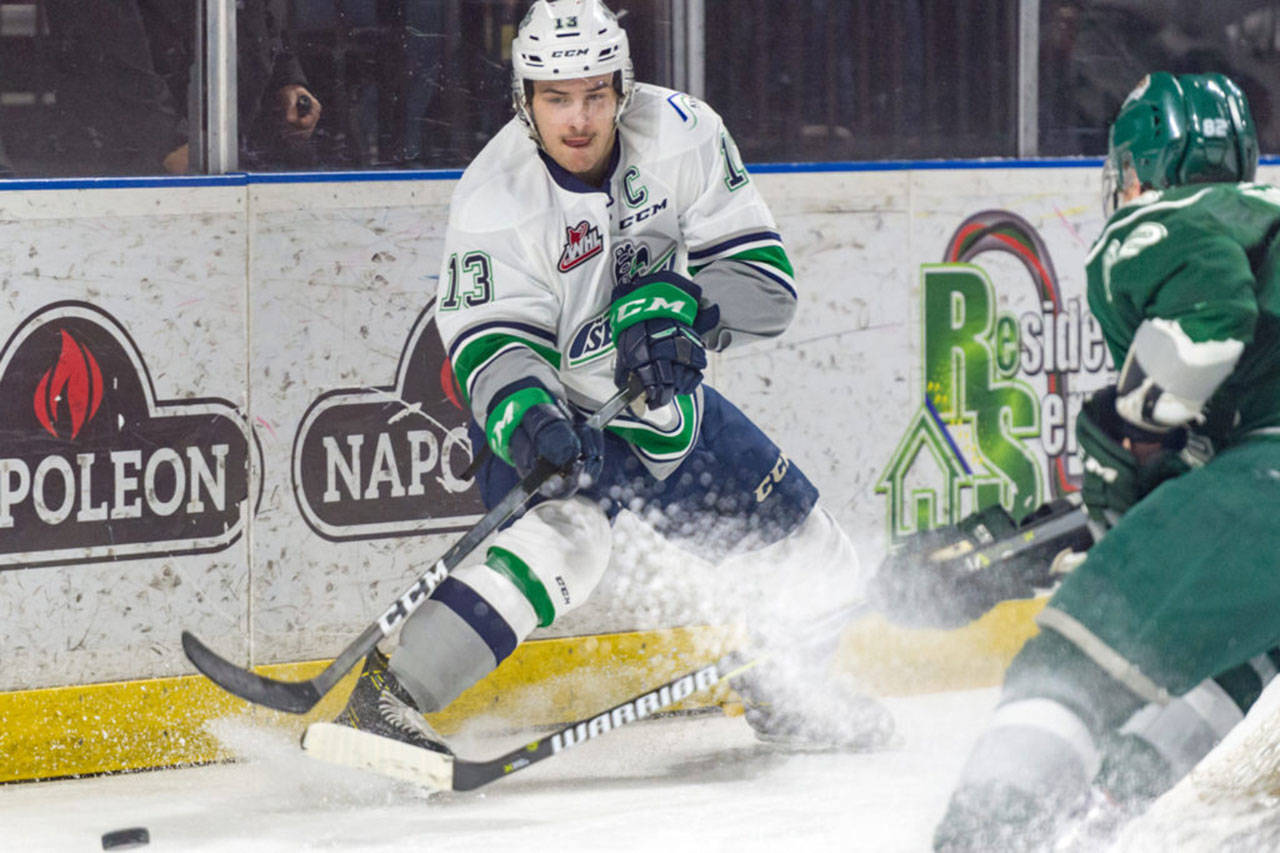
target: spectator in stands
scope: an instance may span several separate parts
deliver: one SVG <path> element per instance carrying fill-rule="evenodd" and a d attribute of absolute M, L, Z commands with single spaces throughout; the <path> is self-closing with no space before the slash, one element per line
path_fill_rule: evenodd
<path fill-rule="evenodd" d="M 55 57 L 58 121 L 48 143 L 45 173 L 152 174 L 160 172 L 185 173 L 189 167 L 187 112 L 195 34 L 195 0 L 47 0 L 45 7 Z M 242 0 L 237 7 L 238 67 L 238 115 L 242 156 L 252 168 L 300 164 L 306 161 L 305 141 L 312 135 L 321 112 L 320 101 L 312 94 L 295 55 L 287 47 L 272 0 Z"/>

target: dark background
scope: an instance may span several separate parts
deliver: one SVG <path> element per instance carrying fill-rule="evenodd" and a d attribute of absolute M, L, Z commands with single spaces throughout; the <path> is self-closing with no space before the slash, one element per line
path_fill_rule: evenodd
<path fill-rule="evenodd" d="M 1018 0 L 706 0 L 705 73 L 707 99 L 724 117 L 748 162 L 1007 157 L 1017 156 Z M 240 82 L 259 78 L 265 43 L 295 59 L 324 110 L 316 132 L 304 146 L 278 152 L 249 137 L 252 110 L 241 104 L 241 169 L 461 168 L 509 117 L 509 42 L 527 5 L 526 0 L 240 0 L 241 10 L 266 6 L 271 31 L 241 36 Z M 147 9 L 197 0 L 75 0 L 80 11 L 102 3 L 142 10 L 139 21 L 84 37 L 59 26 L 58 0 L 0 0 L 0 165 L 15 176 L 161 174 L 156 150 L 183 138 L 189 93 L 185 68 L 195 42 Z M 1280 151 L 1275 105 L 1280 84 L 1280 0 L 1040 0 L 1038 151 L 1043 156 L 1101 155 L 1105 150 L 1105 128 L 1125 95 L 1147 71 L 1222 71 L 1236 78 L 1251 99 L 1264 153 Z M 672 0 L 615 0 L 628 31 L 638 80 L 672 85 Z M 86 56 L 100 64 L 84 75 Z"/>

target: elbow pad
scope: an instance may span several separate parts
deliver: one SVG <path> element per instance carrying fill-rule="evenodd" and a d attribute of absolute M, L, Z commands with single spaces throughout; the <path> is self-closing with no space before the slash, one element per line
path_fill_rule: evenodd
<path fill-rule="evenodd" d="M 1234 369 L 1243 350 L 1243 342 L 1235 340 L 1196 342 L 1191 340 L 1176 321 L 1158 318 L 1145 320 L 1138 328 L 1117 381 L 1116 411 L 1128 423 L 1152 433 L 1165 433 L 1175 428 L 1204 419 L 1201 411 L 1211 396 Z"/>
<path fill-rule="evenodd" d="M 794 291 L 781 284 L 777 276 L 751 263 L 731 258 L 715 261 L 698 272 L 695 280 L 702 289 L 703 300 L 717 306 L 718 310 L 715 321 L 698 328 L 709 349 L 719 352 L 733 344 L 776 337 L 786 330 L 797 312 L 797 302 Z"/>

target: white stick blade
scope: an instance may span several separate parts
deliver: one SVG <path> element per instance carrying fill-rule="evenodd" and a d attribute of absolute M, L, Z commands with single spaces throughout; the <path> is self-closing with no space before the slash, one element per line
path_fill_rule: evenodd
<path fill-rule="evenodd" d="M 451 790 L 453 781 L 453 757 L 345 726 L 324 722 L 309 725 L 302 738 L 302 748 L 309 755 L 327 762 L 369 771 L 441 791 Z"/>

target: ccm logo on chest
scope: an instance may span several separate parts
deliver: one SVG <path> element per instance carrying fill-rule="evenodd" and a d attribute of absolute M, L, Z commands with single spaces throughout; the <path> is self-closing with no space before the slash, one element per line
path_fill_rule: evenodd
<path fill-rule="evenodd" d="M 636 224 L 643 222 L 653 216 L 666 209 L 668 204 L 668 199 L 664 198 L 662 201 L 621 219 L 619 225 L 619 230 L 625 230 Z"/>

